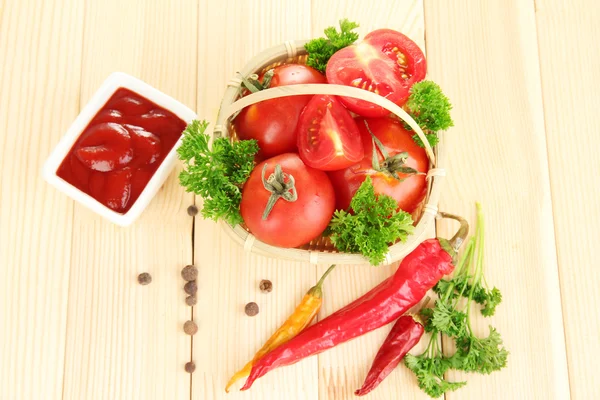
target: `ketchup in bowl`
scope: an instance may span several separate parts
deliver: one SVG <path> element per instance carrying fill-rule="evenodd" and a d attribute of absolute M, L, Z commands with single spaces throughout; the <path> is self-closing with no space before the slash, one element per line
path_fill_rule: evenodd
<path fill-rule="evenodd" d="M 182 119 L 145 98 L 127 89 L 119 88 L 99 111 L 81 134 L 57 170 L 57 175 L 64 180 L 116 212 L 125 213 L 130 209 L 162 162 L 181 136 L 186 124 Z"/>

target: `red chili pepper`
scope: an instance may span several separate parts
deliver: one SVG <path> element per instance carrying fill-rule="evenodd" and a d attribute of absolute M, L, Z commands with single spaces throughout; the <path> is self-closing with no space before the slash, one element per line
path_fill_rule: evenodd
<path fill-rule="evenodd" d="M 386 338 L 374 359 L 373 363 L 361 388 L 355 391 L 356 395 L 361 396 L 366 395 L 374 389 L 393 371 L 408 352 L 418 343 L 424 332 L 424 327 L 420 322 L 416 321 L 414 317 L 410 315 L 406 315 L 399 318 Z"/>
<path fill-rule="evenodd" d="M 241 390 L 248 390 L 255 380 L 275 368 L 293 364 L 309 356 L 320 353 L 339 344 L 355 338 L 396 320 L 410 308 L 420 301 L 429 290 L 445 275 L 451 273 L 454 267 L 450 253 L 454 254 L 468 233 L 468 224 L 464 219 L 447 214 L 442 215 L 459 220 L 462 226 L 452 240 L 430 239 L 423 242 L 401 262 L 395 274 L 358 299 L 331 315 L 308 328 L 286 343 L 264 356 L 255 363 L 248 379 Z"/>

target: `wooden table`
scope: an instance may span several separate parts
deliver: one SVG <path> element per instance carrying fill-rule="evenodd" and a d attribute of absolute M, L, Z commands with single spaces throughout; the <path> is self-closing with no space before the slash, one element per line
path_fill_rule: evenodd
<path fill-rule="evenodd" d="M 500 330 L 511 353 L 508 368 L 490 376 L 468 376 L 468 387 L 447 395 L 448 399 L 599 399 L 600 395 L 596 366 L 600 357 L 599 286 L 598 234 L 600 169 L 598 119 L 600 104 L 600 9 L 594 0 L 395 1 L 171 0 L 66 0 L 60 1 L 0 0 L 0 399 L 351 399 L 389 327 L 264 377 L 249 392 L 224 395 L 225 380 L 246 361 L 292 309 L 325 268 L 245 254 L 215 223 L 187 216 L 186 207 L 201 200 L 181 190 L 174 172 L 140 220 L 127 230 L 111 225 L 42 182 L 41 165 L 97 86 L 114 70 L 133 74 L 182 101 L 205 118 L 213 121 L 226 83 L 256 52 L 286 40 L 313 37 L 343 16 L 361 22 L 361 35 L 381 26 L 401 30 L 427 49 L 429 76 L 442 86 L 454 104 L 455 127 L 446 133 L 449 175 L 440 208 L 474 218 L 474 200 L 482 201 L 487 215 L 486 247 L 488 279 L 503 290 L 504 302 L 491 322 Z M 327 282 L 323 315 L 329 314 L 389 275 L 396 267 L 340 266 Z M 396 370 L 369 399 L 425 399 L 413 376 L 403 367 Z M 193 261 L 200 267 L 199 304 L 192 310 L 185 305 L 180 269 Z M 182 323 L 193 316 L 201 328 L 192 340 L 182 332 Z M 243 305 L 255 300 L 262 310 L 254 319 L 244 316 Z M 135 277 L 146 270 L 154 276 L 151 286 L 138 286 Z M 263 277 L 274 282 L 272 294 L 262 294 L 256 288 Z M 182 367 L 192 358 L 198 367 L 191 378 Z M 477 329 L 484 334 L 488 322 L 479 319 Z M 438 226 L 439 235 L 450 233 L 450 227 Z"/>

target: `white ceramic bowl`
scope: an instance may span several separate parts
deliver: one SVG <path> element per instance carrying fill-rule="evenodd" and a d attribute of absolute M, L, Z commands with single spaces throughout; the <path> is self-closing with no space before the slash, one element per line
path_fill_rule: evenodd
<path fill-rule="evenodd" d="M 56 188 L 93 211 L 120 226 L 127 226 L 134 222 L 148 205 L 173 169 L 177 156 L 176 151 L 181 143 L 181 138 L 169 152 L 131 208 L 124 214 L 113 211 L 89 195 L 78 189 L 58 176 L 57 171 L 60 165 L 72 147 L 89 123 L 115 92 L 120 88 L 126 88 L 138 94 L 174 114 L 187 123 L 197 118 L 196 114 L 190 109 L 178 101 L 140 80 L 124 73 L 115 72 L 107 78 L 78 115 L 45 163 L 43 169 L 43 176 L 46 181 Z"/>

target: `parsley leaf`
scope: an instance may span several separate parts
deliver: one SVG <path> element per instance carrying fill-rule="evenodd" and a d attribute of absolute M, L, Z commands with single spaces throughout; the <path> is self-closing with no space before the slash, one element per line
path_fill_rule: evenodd
<path fill-rule="evenodd" d="M 423 353 L 417 356 L 409 355 L 405 356 L 405 365 L 414 372 L 421 388 L 432 397 L 438 397 L 447 391 L 464 386 L 467 382 L 447 382 L 443 376 L 449 369 L 486 374 L 502 369 L 506 366 L 509 353 L 504 347 L 500 334 L 491 325 L 489 335 L 484 338 L 477 337 L 472 330 L 470 309 L 473 303 L 480 305 L 482 316 L 492 316 L 503 297 L 497 288 L 488 289 L 483 273 L 484 249 L 484 223 L 480 205 L 477 204 L 477 223 L 475 235 L 469 241 L 456 267 L 452 278 L 439 280 L 432 290 L 439 296 L 432 308 L 423 308 L 420 313 L 425 321 L 425 330 L 432 334 L 429 345 Z M 438 344 L 440 335 L 444 335 L 453 340 L 456 350 L 452 356 L 445 356 L 441 351 Z"/>
<path fill-rule="evenodd" d="M 490 291 L 486 289 L 486 294 L 485 303 L 479 303 L 485 305 L 481 310 L 482 315 L 487 317 L 495 315 L 495 310 L 497 306 L 501 303 L 502 299 L 502 295 L 499 289 L 495 287 Z"/>
<path fill-rule="evenodd" d="M 424 131 L 425 135 L 425 136 L 431 147 L 433 147 L 439 143 L 439 137 L 437 133 L 433 132 L 428 132 Z M 425 146 L 423 142 L 420 137 L 416 134 L 415 133 L 412 137 L 415 142 L 419 147 L 423 147 L 424 148 Z"/>
<path fill-rule="evenodd" d="M 457 310 L 447 302 L 440 301 L 436 301 L 430 318 L 431 324 L 436 331 L 443 333 L 451 337 L 464 335 L 467 328 L 466 325 L 466 320 L 467 316 L 466 313 Z"/>
<path fill-rule="evenodd" d="M 422 129 L 430 145 L 434 146 L 439 142 L 438 131 L 445 130 L 454 125 L 453 121 L 450 115 L 450 111 L 452 107 L 449 100 L 444 94 L 439 86 L 432 81 L 422 81 L 414 84 L 409 91 L 411 92 L 405 107 L 408 112 Z M 415 134 L 413 138 L 420 147 L 424 147 L 423 143 L 419 137 Z M 406 126 L 409 130 L 412 128 Z"/>
<path fill-rule="evenodd" d="M 423 354 L 416 356 L 408 354 L 404 357 L 404 363 L 409 369 L 415 373 L 420 388 L 431 397 L 436 398 L 440 397 L 448 391 L 454 391 L 466 385 L 466 382 L 449 382 L 444 379 L 444 375 L 452 366 L 451 359 L 443 357 L 436 342 L 436 336 L 432 336 L 428 348 Z"/>
<path fill-rule="evenodd" d="M 336 211 L 328 228 L 328 233 L 332 242 L 340 251 L 347 252 L 360 253 L 367 257 L 372 265 L 377 265 L 383 261 L 388 250 L 388 245 L 399 240 L 404 241 L 414 229 L 413 222 L 411 215 L 401 210 L 397 210 L 398 206 L 394 199 L 386 195 L 376 195 L 370 177 L 367 177 L 355 194 L 351 201 L 350 206 L 354 213 L 342 210 Z"/>
<path fill-rule="evenodd" d="M 221 219 L 232 225 L 238 224 L 243 221 L 239 210 L 241 199 L 241 188 L 249 176 L 254 166 L 254 156 L 258 151 L 258 143 L 254 140 L 245 140 L 232 143 L 226 138 L 217 138 L 209 149 L 210 136 L 204 133 L 209 122 L 195 120 L 188 125 L 183 133 L 182 145 L 177 150 L 179 158 L 184 164 L 184 168 L 179 177 L 181 185 L 189 192 L 193 192 L 203 197 L 202 216 L 216 221 Z"/>
<path fill-rule="evenodd" d="M 508 352 L 505 348 L 501 347 L 503 342 L 501 337 L 494 327 L 489 326 L 490 334 L 485 338 L 479 338 L 472 335 L 466 335 L 458 337 L 455 341 L 457 349 L 455 356 L 457 361 L 455 368 L 467 372 L 476 372 L 486 374 L 499 370 L 506 366 L 507 362 Z"/>
<path fill-rule="evenodd" d="M 360 26 L 357 23 L 349 21 L 348 19 L 339 20 L 340 29 L 339 33 L 335 27 L 329 27 L 324 30 L 325 38 L 317 38 L 312 40 L 305 45 L 308 55 L 306 65 L 310 66 L 322 72 L 325 72 L 327 64 L 332 55 L 339 50 L 352 44 L 358 39 L 359 35 L 352 31 Z"/>

